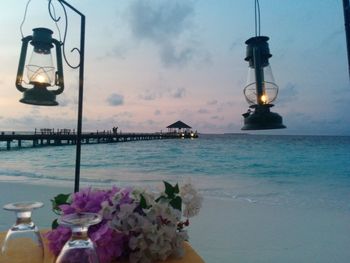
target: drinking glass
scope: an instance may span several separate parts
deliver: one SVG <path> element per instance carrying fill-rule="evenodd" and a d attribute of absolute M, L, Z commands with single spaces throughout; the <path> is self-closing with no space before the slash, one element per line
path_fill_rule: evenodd
<path fill-rule="evenodd" d="M 16 222 L 8 231 L 1 248 L 1 262 L 17 262 L 40 263 L 44 262 L 44 247 L 40 233 L 37 227 L 33 222 L 31 218 L 32 211 L 43 206 L 43 203 L 31 201 L 21 202 L 6 204 L 3 208 L 6 210 L 15 212 L 17 218 Z"/>
<path fill-rule="evenodd" d="M 56 260 L 56 263 L 97 263 L 99 262 L 95 247 L 93 243 L 88 236 L 88 230 L 89 226 L 97 224 L 101 221 L 101 215 L 94 213 L 75 213 L 63 216 L 58 219 L 58 223 L 63 226 L 70 227 L 72 231 L 72 235 L 70 239 L 66 243 L 62 249 Z"/>

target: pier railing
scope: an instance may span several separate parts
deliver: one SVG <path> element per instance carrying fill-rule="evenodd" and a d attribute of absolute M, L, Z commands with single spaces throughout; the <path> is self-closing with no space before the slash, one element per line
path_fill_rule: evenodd
<path fill-rule="evenodd" d="M 13 147 L 21 148 L 24 147 L 56 146 L 65 145 L 75 145 L 77 141 L 77 136 L 74 131 L 54 132 L 47 130 L 33 133 L 1 132 L 0 135 L 0 150 L 4 148 L 9 151 Z M 86 132 L 81 134 L 81 144 L 104 143 L 112 143 L 132 141 L 147 140 L 172 139 L 181 138 L 180 134 L 168 133 L 122 133 L 100 132 Z"/>

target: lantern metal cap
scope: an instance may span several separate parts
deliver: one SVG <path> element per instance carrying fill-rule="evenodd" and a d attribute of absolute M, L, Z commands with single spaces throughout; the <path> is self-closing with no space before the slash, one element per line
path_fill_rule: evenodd
<path fill-rule="evenodd" d="M 260 49 L 261 55 L 266 60 L 272 56 L 269 49 L 269 45 L 267 41 L 269 40 L 269 37 L 265 36 L 255 36 L 257 37 L 252 37 L 247 40 L 246 40 L 245 44 L 247 44 L 246 56 L 245 60 L 248 61 L 252 60 L 253 58 L 253 52 L 254 48 Z"/>
<path fill-rule="evenodd" d="M 263 105 L 253 105 L 250 107 L 255 109 L 252 113 L 249 109 L 247 113 L 242 114 L 244 118 L 244 126 L 240 129 L 245 130 L 258 130 L 275 129 L 279 129 L 286 128 L 286 127 L 283 123 L 282 117 L 277 113 L 273 112 L 270 111 L 270 108 L 274 105 L 272 104 L 267 104 Z"/>
<path fill-rule="evenodd" d="M 46 87 L 42 87 L 34 86 L 34 87 L 23 92 L 23 98 L 19 101 L 26 104 L 28 104 L 40 106 L 55 106 L 59 104 L 56 100 L 56 96 L 52 91 L 48 91 Z"/>
<path fill-rule="evenodd" d="M 33 31 L 33 38 L 31 42 L 31 45 L 33 45 L 36 52 L 43 53 L 48 53 L 53 46 L 52 43 L 53 39 L 52 38 L 53 31 L 49 29 L 41 27 L 39 28 L 34 28 Z"/>

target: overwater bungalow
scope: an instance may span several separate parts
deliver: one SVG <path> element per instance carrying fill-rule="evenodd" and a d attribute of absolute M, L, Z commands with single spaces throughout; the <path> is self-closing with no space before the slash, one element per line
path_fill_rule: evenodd
<path fill-rule="evenodd" d="M 191 127 L 180 120 L 176 122 L 168 126 L 167 125 L 168 133 L 175 133 L 179 135 L 180 137 L 185 138 L 197 138 L 198 136 L 198 135 L 197 131 L 193 131 Z"/>

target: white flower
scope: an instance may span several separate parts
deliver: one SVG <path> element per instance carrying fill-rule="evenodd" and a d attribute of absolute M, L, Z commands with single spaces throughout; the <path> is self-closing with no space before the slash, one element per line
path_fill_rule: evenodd
<path fill-rule="evenodd" d="M 154 193 L 150 192 L 151 191 L 147 191 L 144 189 L 134 189 L 132 193 L 133 197 L 137 200 L 140 201 L 141 195 L 143 196 L 145 200 L 147 205 L 153 205 L 155 202 L 155 198 L 156 200 Z"/>
<path fill-rule="evenodd" d="M 133 189 L 130 195 L 131 199 L 131 203 L 123 203 L 123 199 L 125 195 L 122 190 L 115 194 L 112 205 L 105 203 L 102 204 L 102 210 L 103 214 L 110 217 L 110 227 L 111 227 L 129 236 L 129 240 L 128 245 L 130 250 L 129 261 L 133 263 L 151 263 L 166 259 L 171 255 L 178 257 L 182 257 L 184 253 L 183 241 L 188 240 L 188 234 L 181 226 L 181 231 L 178 230 L 179 223 L 183 223 L 181 219 L 182 215 L 181 211 L 170 206 L 170 200 L 163 192 L 157 195 L 144 189 Z M 179 196 L 181 197 L 183 206 L 183 215 L 190 218 L 199 212 L 202 202 L 202 198 L 194 188 L 191 183 L 186 183 L 180 190 Z M 163 198 L 158 197 L 163 196 Z"/>
<path fill-rule="evenodd" d="M 114 206 L 111 206 L 108 201 L 103 201 L 101 204 L 101 209 L 100 211 L 104 219 L 105 218 L 110 218 L 112 217 L 112 213 L 113 213 L 115 209 Z"/>
<path fill-rule="evenodd" d="M 190 182 L 185 184 L 180 188 L 180 193 L 184 207 L 183 212 L 183 216 L 188 217 L 186 218 L 192 217 L 198 214 L 201 207 L 203 198 L 202 197 L 193 186 Z"/>
<path fill-rule="evenodd" d="M 135 208 L 136 208 L 136 204 L 122 204 L 124 205 L 120 205 L 120 209 L 114 216 L 109 225 L 113 228 L 123 232 L 127 234 L 131 231 L 135 231 L 142 227 L 144 219 L 144 217 L 134 212 Z"/>
<path fill-rule="evenodd" d="M 153 212 L 159 217 L 160 217 L 165 220 L 169 221 L 174 224 L 176 224 L 181 218 L 181 211 L 173 208 L 173 207 L 170 206 L 168 202 L 161 202 L 154 204 L 154 206 L 152 208 Z"/>

